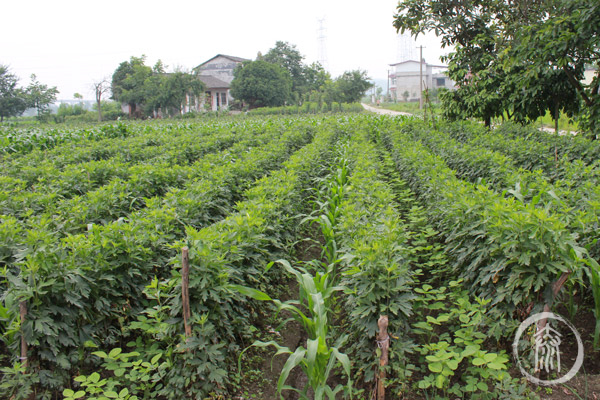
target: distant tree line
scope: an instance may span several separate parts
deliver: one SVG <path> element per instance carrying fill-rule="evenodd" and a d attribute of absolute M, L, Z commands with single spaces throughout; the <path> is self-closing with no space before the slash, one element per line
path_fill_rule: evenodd
<path fill-rule="evenodd" d="M 6 118 L 22 115 L 26 109 L 33 108 L 36 110 L 38 119 L 45 120 L 49 114 L 49 105 L 56 101 L 56 97 L 59 92 L 56 87 L 50 87 L 39 82 L 35 74 L 31 74 L 31 83 L 26 87 L 18 87 L 19 78 L 11 72 L 8 66 L 4 65 L 0 65 L 0 123 Z"/>
<path fill-rule="evenodd" d="M 188 73 L 184 71 L 166 72 L 166 67 L 160 60 L 152 67 L 145 65 L 145 56 L 140 57 L 131 57 L 129 61 L 122 62 L 114 72 L 111 85 L 112 93 L 112 98 L 122 103 L 129 105 L 130 116 L 140 117 L 147 115 L 158 115 L 159 112 L 167 116 L 181 113 L 183 107 L 190 95 L 196 98 L 204 95 L 205 87 L 195 74 Z"/>
<path fill-rule="evenodd" d="M 342 103 L 351 103 L 359 101 L 366 92 L 372 86 L 365 71 L 357 70 L 346 72 L 336 79 L 332 79 L 330 74 L 318 63 L 313 63 L 309 65 L 303 63 L 304 58 L 295 46 L 285 42 L 279 41 L 264 56 L 259 53 L 256 60 L 243 63 L 234 71 L 234 78 L 231 84 L 231 92 L 233 97 L 246 103 L 251 108 L 267 106 L 299 105 L 307 101 L 323 102 L 330 104 L 335 102 Z"/>
<path fill-rule="evenodd" d="M 441 97 L 445 116 L 451 119 L 479 118 L 489 125 L 492 118 L 507 118 L 522 122 L 533 120 L 550 112 L 557 122 L 561 111 L 578 119 L 579 125 L 594 137 L 600 134 L 600 36 L 597 31 L 600 26 L 600 3 L 596 0 L 550 0 L 546 1 L 516 0 L 477 0 L 466 2 L 451 0 L 401 0 L 393 25 L 401 32 L 409 31 L 415 36 L 433 30 L 442 39 L 442 46 L 453 46 L 454 50 L 445 59 L 449 65 L 448 75 L 457 83 L 457 91 L 443 93 Z M 592 81 L 586 85 L 583 81 L 586 68 L 594 70 Z"/>

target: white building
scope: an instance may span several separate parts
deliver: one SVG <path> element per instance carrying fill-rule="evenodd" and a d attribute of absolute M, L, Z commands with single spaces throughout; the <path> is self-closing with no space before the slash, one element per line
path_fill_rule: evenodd
<path fill-rule="evenodd" d="M 409 60 L 389 65 L 394 68 L 390 76 L 390 90 L 392 98 L 398 101 L 419 101 L 420 97 L 420 75 L 421 63 L 413 60 Z M 423 90 L 428 89 L 436 89 L 440 88 L 455 89 L 455 84 L 446 74 L 447 67 L 443 66 L 428 64 L 423 60 L 422 70 L 423 78 Z"/>
<path fill-rule="evenodd" d="M 209 101 L 211 106 L 211 110 L 216 111 L 222 108 L 227 108 L 233 99 L 230 94 L 230 84 L 234 77 L 233 72 L 238 65 L 249 60 L 242 58 L 219 54 L 194 68 L 194 72 L 198 73 L 200 78 L 206 86 L 207 101 Z"/>

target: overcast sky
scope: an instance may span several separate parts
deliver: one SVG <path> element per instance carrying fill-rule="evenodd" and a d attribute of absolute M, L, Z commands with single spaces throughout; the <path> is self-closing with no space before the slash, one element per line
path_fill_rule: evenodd
<path fill-rule="evenodd" d="M 147 55 L 147 65 L 151 66 L 160 58 L 171 70 L 176 67 L 190 69 L 218 54 L 223 54 L 254 59 L 259 51 L 264 54 L 279 40 L 295 44 L 308 64 L 319 59 L 319 20 L 324 18 L 326 52 L 329 72 L 335 77 L 347 70 L 360 69 L 367 70 L 371 78 L 386 80 L 389 64 L 396 62 L 398 57 L 397 33 L 391 24 L 398 0 L 308 0 L 298 1 L 276 0 L 161 0 L 53 0 L 6 0 L 2 6 L 2 21 L 0 25 L 0 64 L 8 65 L 19 78 L 22 86 L 28 85 L 30 74 L 35 73 L 39 81 L 59 89 L 58 99 L 72 99 L 75 92 L 81 93 L 86 99 L 93 99 L 91 83 L 104 77 L 110 78 L 120 62 L 128 60 L 132 56 Z M 427 62 L 439 64 L 439 56 L 445 53 L 434 36 L 418 38 L 416 45 L 425 45 L 424 56 Z"/>

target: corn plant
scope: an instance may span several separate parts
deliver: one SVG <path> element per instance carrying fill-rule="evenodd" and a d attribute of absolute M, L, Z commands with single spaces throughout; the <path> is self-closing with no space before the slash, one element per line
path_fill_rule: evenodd
<path fill-rule="evenodd" d="M 315 400 L 329 399 L 334 400 L 337 394 L 344 389 L 341 384 L 332 389 L 327 382 L 334 368 L 339 363 L 348 377 L 347 388 L 351 395 L 350 361 L 347 355 L 341 352 L 340 348 L 345 342 L 348 336 L 342 336 L 336 340 L 334 344 L 330 345 L 331 339 L 328 334 L 330 329 L 329 317 L 331 313 L 330 302 L 333 294 L 343 288 L 332 285 L 330 280 L 331 268 L 323 273 L 317 272 L 313 275 L 301 268 L 294 268 L 285 260 L 277 260 L 286 271 L 294 276 L 299 285 L 299 299 L 282 302 L 261 291 L 238 285 L 232 285 L 231 289 L 257 300 L 264 301 L 269 301 L 276 305 L 278 312 L 285 311 L 289 312 L 292 318 L 302 325 L 308 336 L 305 348 L 301 346 L 294 350 L 280 345 L 274 341 L 265 342 L 255 341 L 252 346 L 259 347 L 266 347 L 273 346 L 277 351 L 275 355 L 284 354 L 289 355 L 278 380 L 277 389 L 280 395 L 284 389 L 297 391 L 302 399 L 309 399 L 308 394 L 309 387 L 313 390 Z M 301 391 L 285 384 L 291 371 L 299 365 L 308 378 L 308 384 Z M 239 361 L 241 370 L 241 354 Z M 309 311 L 305 313 L 302 308 Z"/>

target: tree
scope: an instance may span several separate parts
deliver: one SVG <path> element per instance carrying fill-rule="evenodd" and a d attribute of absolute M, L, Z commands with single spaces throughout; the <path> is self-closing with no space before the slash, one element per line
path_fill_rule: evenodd
<path fill-rule="evenodd" d="M 322 91 L 327 82 L 331 80 L 331 75 L 326 71 L 324 69 L 320 63 L 315 62 L 310 65 L 303 67 L 304 82 L 306 87 L 307 91 Z"/>
<path fill-rule="evenodd" d="M 265 61 L 279 66 L 287 71 L 291 78 L 292 86 L 291 91 L 299 94 L 300 97 L 307 92 L 305 74 L 305 68 L 302 62 L 304 58 L 296 48 L 296 46 L 288 43 L 288 42 L 277 41 L 274 48 L 270 49 L 261 59 Z"/>
<path fill-rule="evenodd" d="M 277 65 L 260 60 L 243 63 L 234 70 L 234 78 L 231 84 L 231 90 L 232 96 L 249 104 L 251 108 L 266 106 L 283 106 L 290 95 L 292 84 L 289 72 Z"/>
<path fill-rule="evenodd" d="M 102 122 L 102 109 L 101 105 L 102 101 L 102 96 L 110 91 L 111 87 L 107 79 L 104 78 L 99 81 L 95 81 L 92 85 L 95 93 L 96 104 L 98 115 L 98 122 Z"/>
<path fill-rule="evenodd" d="M 595 0 L 555 0 L 544 18 L 534 16 L 531 23 L 518 30 L 511 48 L 512 59 L 524 59 L 528 61 L 530 71 L 535 77 L 546 76 L 563 87 L 570 86 L 570 92 L 566 97 L 564 90 L 551 96 L 554 100 L 550 102 L 550 107 L 560 101 L 561 109 L 574 97 L 580 98 L 581 111 L 579 115 L 580 126 L 589 131 L 592 138 L 597 138 L 600 133 L 600 36 L 597 31 L 600 24 L 600 4 Z M 595 69 L 591 83 L 586 85 L 582 82 L 586 66 Z M 552 69 L 553 75 L 544 71 Z M 565 111 L 573 113 L 572 108 Z M 555 113 L 559 111 L 550 109 Z"/>
<path fill-rule="evenodd" d="M 410 97 L 410 93 L 406 90 L 402 93 L 402 96 L 405 102 L 407 102 L 409 97 Z"/>
<path fill-rule="evenodd" d="M 26 93 L 21 89 L 17 87 L 18 79 L 14 74 L 10 73 L 8 66 L 0 65 L 0 122 L 4 122 L 4 118 L 21 115 L 27 107 L 27 102 Z"/>
<path fill-rule="evenodd" d="M 146 56 L 142 55 L 142 57 L 131 57 L 129 62 L 122 62 L 112 76 L 112 83 L 111 87 L 112 93 L 112 98 L 122 103 L 127 103 L 129 107 L 130 116 L 136 114 L 136 108 L 138 104 L 143 104 L 145 99 L 145 92 L 144 83 L 152 74 L 152 69 L 144 64 Z"/>
<path fill-rule="evenodd" d="M 576 113 L 577 95 L 592 110 L 594 91 L 594 85 L 586 89 L 581 83 L 585 63 L 598 65 L 600 44 L 596 29 L 600 22 L 600 7 L 595 0 L 479 0 L 464 2 L 449 0 L 404 0 L 399 3 L 393 26 L 400 32 L 408 30 L 416 36 L 427 31 L 435 31 L 441 38 L 443 47 L 454 46 L 454 51 L 443 59 L 449 63 L 449 75 L 456 83 L 459 90 L 441 95 L 444 114 L 451 117 L 478 117 L 490 124 L 491 118 L 508 116 L 522 122 L 544 114 L 549 109 L 555 117 L 560 109 L 568 113 Z M 595 111 L 587 114 L 593 116 Z"/>
<path fill-rule="evenodd" d="M 369 80 L 371 79 L 367 75 L 366 71 L 356 70 L 345 72 L 335 80 L 335 82 L 337 89 L 338 102 L 349 103 L 358 102 L 373 85 Z"/>
<path fill-rule="evenodd" d="M 31 74 L 31 84 L 26 88 L 28 102 L 28 106 L 37 109 L 37 118 L 42 119 L 48 114 L 50 105 L 56 101 L 56 97 L 59 92 L 56 87 L 48 87 L 48 85 L 40 83 L 37 79 L 36 74 Z"/>

